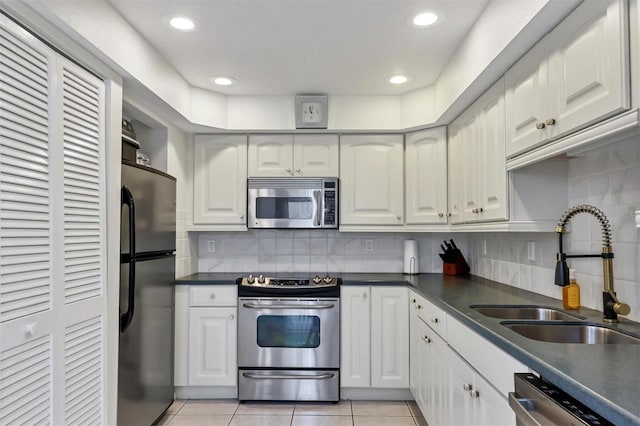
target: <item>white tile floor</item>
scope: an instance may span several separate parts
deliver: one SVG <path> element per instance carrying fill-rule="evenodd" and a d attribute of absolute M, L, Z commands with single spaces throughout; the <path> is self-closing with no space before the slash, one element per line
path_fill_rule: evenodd
<path fill-rule="evenodd" d="M 316 426 L 376 426 L 380 425 L 399 426 L 427 426 L 426 421 L 413 401 L 341 401 L 337 403 L 254 403 L 239 403 L 235 400 L 176 400 L 158 424 L 162 426 Z"/>

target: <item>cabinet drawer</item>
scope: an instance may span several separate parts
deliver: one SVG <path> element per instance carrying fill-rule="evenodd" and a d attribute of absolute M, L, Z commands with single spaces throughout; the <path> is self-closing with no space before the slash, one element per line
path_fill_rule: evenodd
<path fill-rule="evenodd" d="M 497 389 L 505 398 L 508 392 L 513 391 L 514 384 L 512 375 L 516 372 L 524 372 L 529 371 L 528 367 L 505 352 L 454 318 L 449 317 L 447 323 L 447 328 L 448 344 L 468 362 Z"/>
<path fill-rule="evenodd" d="M 237 290 L 236 286 L 215 286 L 204 285 L 200 286 L 190 286 L 189 301 L 189 306 L 237 306 Z"/>
<path fill-rule="evenodd" d="M 447 340 L 446 331 L 446 325 L 447 317 L 444 311 L 423 297 L 412 291 L 410 299 L 414 311 L 426 324 L 444 339 Z"/>

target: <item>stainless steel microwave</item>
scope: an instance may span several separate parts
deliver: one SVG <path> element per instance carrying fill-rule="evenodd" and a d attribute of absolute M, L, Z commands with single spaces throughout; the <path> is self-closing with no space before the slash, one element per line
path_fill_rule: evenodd
<path fill-rule="evenodd" d="M 248 228 L 296 228 L 300 229 L 325 228 L 338 228 L 338 202 L 339 198 L 338 177 L 313 178 L 282 177 L 283 178 L 248 178 Z"/>

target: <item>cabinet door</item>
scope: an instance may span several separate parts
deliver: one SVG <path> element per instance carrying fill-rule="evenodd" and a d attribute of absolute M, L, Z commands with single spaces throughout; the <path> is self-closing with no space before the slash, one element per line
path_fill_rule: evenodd
<path fill-rule="evenodd" d="M 506 153 L 508 157 L 512 157 L 547 141 L 549 137 L 548 128 L 538 129 L 539 125 L 554 113 L 550 109 L 549 95 L 547 83 L 548 73 L 548 65 L 546 60 L 547 50 L 547 41 L 545 37 L 511 68 L 505 74 L 506 135 L 507 139 Z"/>
<path fill-rule="evenodd" d="M 443 418 L 443 424 L 460 425 L 475 425 L 479 424 L 475 411 L 475 400 L 470 393 L 474 388 L 476 374 L 470 366 L 452 350 L 448 348 L 445 363 L 441 368 L 446 371 L 447 376 L 449 403 L 446 407 Z"/>
<path fill-rule="evenodd" d="M 371 294 L 371 386 L 385 388 L 409 388 L 409 325 L 408 302 L 408 290 L 405 286 L 400 288 L 386 287 L 372 287 Z"/>
<path fill-rule="evenodd" d="M 560 135 L 603 119 L 629 107 L 627 18 L 626 3 L 618 0 L 605 0 L 596 2 L 588 2 L 578 7 L 564 22 L 549 34 L 549 45 L 553 50 L 549 63 L 549 84 L 555 103 L 553 111 L 556 115 L 549 115 L 543 118 L 556 120 L 555 125 L 548 127 L 553 136 Z"/>
<path fill-rule="evenodd" d="M 505 149 L 505 119 L 504 96 L 504 80 L 501 79 L 480 98 L 477 104 L 480 121 L 479 150 L 481 170 L 478 176 L 480 212 L 477 214 L 480 220 L 485 221 L 508 219 L 507 180 Z"/>
<path fill-rule="evenodd" d="M 237 339 L 236 308 L 196 308 L 192 307 L 189 311 L 189 385 L 224 386 L 236 386 L 237 380 L 236 343 Z"/>
<path fill-rule="evenodd" d="M 293 135 L 249 135 L 248 172 L 250 177 L 289 177 L 294 175 L 293 164 Z"/>
<path fill-rule="evenodd" d="M 370 372 L 371 336 L 370 317 L 371 313 L 370 300 L 370 289 L 367 285 L 362 287 L 342 286 L 341 291 L 341 369 L 340 374 L 342 387 L 369 387 L 371 383 Z"/>
<path fill-rule="evenodd" d="M 447 368 L 447 352 L 448 348 L 446 342 L 426 324 L 421 321 L 423 328 L 423 344 L 425 349 L 422 355 L 425 368 L 423 375 L 424 379 L 423 388 L 423 397 L 426 402 L 426 409 L 427 419 L 430 424 L 456 424 L 454 423 L 449 423 L 447 417 L 447 408 L 450 404 L 449 385 L 449 376 Z"/>
<path fill-rule="evenodd" d="M 405 162 L 406 224 L 438 224 L 447 222 L 446 212 L 447 206 L 447 164 L 446 127 L 442 127 L 406 134 L 405 151 Z"/>
<path fill-rule="evenodd" d="M 475 424 L 482 426 L 511 426 L 516 424 L 515 414 L 509 405 L 508 400 L 489 384 L 483 377 L 476 373 L 474 383 L 474 389 L 476 392 L 470 395 L 474 400 L 473 404 Z"/>
<path fill-rule="evenodd" d="M 448 180 L 447 178 L 448 196 L 448 216 L 450 225 L 462 222 L 461 213 L 461 207 L 463 178 L 461 174 L 462 170 L 462 155 L 463 151 L 461 146 L 462 140 L 460 123 L 456 120 L 449 128 L 448 137 L 447 158 Z"/>
<path fill-rule="evenodd" d="M 480 129 L 478 116 L 473 106 L 464 115 L 461 122 L 461 129 L 459 132 L 461 150 L 460 155 L 461 159 L 459 173 L 462 179 L 461 192 L 461 210 L 460 214 L 462 222 L 471 222 L 479 220 L 477 212 L 481 205 L 480 184 L 484 179 L 484 174 L 482 146 L 480 139 Z"/>
<path fill-rule="evenodd" d="M 247 141 L 245 135 L 197 135 L 195 139 L 194 152 L 194 173 L 193 220 L 194 224 L 246 224 L 246 190 L 247 168 Z"/>
<path fill-rule="evenodd" d="M 293 145 L 293 160 L 295 176 L 312 177 L 337 177 L 339 174 L 339 142 L 338 135 L 295 135 Z"/>
<path fill-rule="evenodd" d="M 401 225 L 403 221 L 403 140 L 402 135 L 351 135 L 341 137 L 340 144 L 340 162 L 341 196 L 340 218 L 342 225 Z"/>

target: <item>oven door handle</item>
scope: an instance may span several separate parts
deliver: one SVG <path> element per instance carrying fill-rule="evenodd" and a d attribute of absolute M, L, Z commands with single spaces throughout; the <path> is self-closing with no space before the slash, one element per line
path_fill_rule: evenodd
<path fill-rule="evenodd" d="M 277 304 L 270 305 L 251 303 L 244 303 L 242 306 L 246 308 L 255 309 L 309 309 L 313 310 L 330 309 L 335 307 L 335 304 L 331 303 L 330 304 L 308 305 L 288 305 L 284 304 L 280 305 L 275 305 Z"/>
<path fill-rule="evenodd" d="M 243 373 L 243 377 L 251 379 L 299 379 L 322 380 L 326 380 L 331 379 L 335 377 L 335 373 L 330 373 L 314 375 L 305 375 L 283 374 L 275 374 L 271 375 L 248 373 Z"/>
<path fill-rule="evenodd" d="M 508 402 L 510 406 L 515 413 L 518 424 L 525 426 L 541 426 L 541 424 L 531 415 L 530 411 L 535 411 L 534 401 L 528 398 L 521 398 L 517 396 L 515 392 L 508 392 Z"/>

